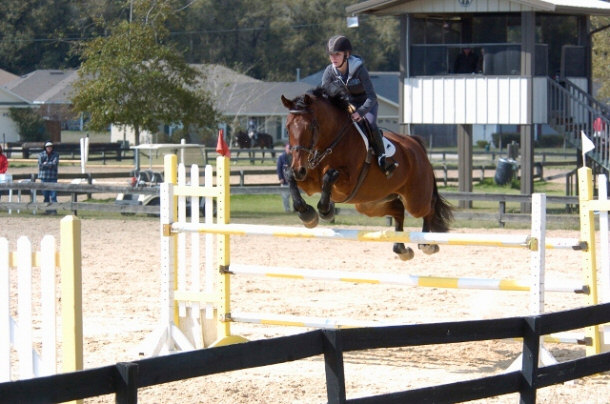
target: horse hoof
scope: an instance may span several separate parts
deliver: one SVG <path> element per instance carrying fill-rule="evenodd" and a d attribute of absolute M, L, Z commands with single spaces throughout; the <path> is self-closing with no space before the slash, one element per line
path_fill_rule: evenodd
<path fill-rule="evenodd" d="M 333 203 L 331 203 L 329 207 L 329 208 L 328 212 L 323 212 L 319 210 L 319 214 L 320 218 L 326 221 L 331 221 L 334 219 L 335 211 L 335 207 Z"/>
<path fill-rule="evenodd" d="M 398 256 L 401 260 L 406 261 L 411 260 L 414 256 L 414 251 L 410 248 L 405 247 L 404 244 L 395 244 L 393 248 L 393 250 Z"/>
<path fill-rule="evenodd" d="M 436 244 L 419 244 L 418 247 L 421 251 L 428 255 L 431 255 L 438 252 L 440 249 L 438 245 Z"/>
<path fill-rule="evenodd" d="M 299 212 L 298 215 L 300 219 L 303 223 L 306 228 L 313 228 L 317 226 L 319 222 L 319 218 L 318 214 L 311 206 L 307 205 L 306 210 L 303 212 Z"/>
<path fill-rule="evenodd" d="M 303 223 L 306 228 L 314 228 L 318 225 L 319 221 L 319 217 L 316 215 L 313 219 L 307 222 L 304 221 Z"/>

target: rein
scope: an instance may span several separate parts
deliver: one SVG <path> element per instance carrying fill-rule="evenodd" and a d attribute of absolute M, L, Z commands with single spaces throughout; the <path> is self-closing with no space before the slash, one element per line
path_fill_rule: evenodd
<path fill-rule="evenodd" d="M 312 136 L 312 146 L 308 148 L 298 145 L 292 147 L 292 150 L 302 150 L 308 153 L 308 168 L 313 169 L 317 167 L 326 156 L 332 153 L 333 149 L 340 141 L 346 133 L 347 129 L 353 121 L 348 116 L 348 120 L 337 137 L 333 141 L 329 147 L 321 153 L 314 149 L 315 145 L 314 146 L 315 131 L 319 128 L 315 117 L 312 121 L 314 136 Z M 355 185 L 350 194 L 342 201 L 338 201 L 338 203 L 345 203 L 350 201 L 358 192 L 368 174 L 372 157 L 372 149 L 368 148 L 366 155 L 365 160 L 361 168 Z M 309 111 L 303 110 L 291 110 L 288 112 L 297 115 L 303 115 Z"/>
<path fill-rule="evenodd" d="M 308 153 L 308 169 L 315 169 L 322 161 L 325 158 L 329 155 L 345 135 L 347 130 L 352 120 L 349 117 L 338 136 L 333 141 L 322 153 L 315 149 L 314 139 L 318 126 L 317 122 L 314 117 L 312 122 L 314 135 L 312 138 L 312 146 L 308 148 L 298 145 L 292 147 L 292 150 L 302 150 Z M 307 111 L 297 110 L 290 110 L 289 113 L 302 115 Z"/>

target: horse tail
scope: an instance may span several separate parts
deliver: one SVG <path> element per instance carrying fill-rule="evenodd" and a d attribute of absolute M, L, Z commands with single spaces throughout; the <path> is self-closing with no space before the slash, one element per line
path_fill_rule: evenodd
<path fill-rule="evenodd" d="M 429 231 L 436 232 L 447 232 L 450 228 L 449 226 L 454 217 L 453 213 L 453 209 L 449 202 L 443 197 L 442 197 L 438 191 L 436 180 L 432 167 L 433 187 L 433 193 L 432 198 L 433 210 L 434 212 L 429 222 Z M 428 154 L 422 137 L 415 135 L 411 135 L 419 144 L 422 148 L 426 156 Z"/>
<path fill-rule="evenodd" d="M 438 191 L 436 183 L 436 178 L 434 178 L 433 199 L 433 203 L 434 213 L 432 218 L 429 223 L 430 225 L 430 231 L 437 232 L 446 232 L 450 229 L 449 225 L 453 220 L 453 208 L 449 203 Z"/>

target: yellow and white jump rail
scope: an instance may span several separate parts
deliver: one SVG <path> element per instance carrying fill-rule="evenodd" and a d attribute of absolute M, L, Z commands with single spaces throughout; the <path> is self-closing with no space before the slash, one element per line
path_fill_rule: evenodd
<path fill-rule="evenodd" d="M 384 283 L 414 286 L 471 289 L 529 291 L 531 314 L 543 313 L 545 292 L 585 293 L 588 305 L 598 303 L 595 253 L 594 211 L 608 211 L 608 201 L 592 200 L 592 182 L 590 168 L 579 169 L 581 224 L 581 239 L 557 238 L 546 238 L 546 197 L 540 193 L 532 195 L 532 224 L 530 234 L 509 235 L 406 232 L 320 228 L 308 229 L 300 227 L 254 225 L 230 223 L 229 159 L 221 156 L 217 158 L 215 179 L 210 165 L 205 168 L 205 186 L 198 186 L 199 169 L 196 165 L 191 168 L 191 182 L 187 184 L 184 165 L 177 166 L 176 156 L 168 155 L 165 159 L 165 182 L 161 188 L 161 250 L 162 260 L 161 323 L 157 331 L 151 335 L 150 354 L 173 350 L 207 346 L 218 346 L 246 340 L 231 333 L 230 322 L 236 322 L 330 328 L 377 325 L 381 323 L 235 312 L 231 308 L 231 276 L 242 275 L 297 279 L 318 279 L 367 283 Z M 505 248 L 525 248 L 531 252 L 529 280 L 427 277 L 411 275 L 376 275 L 315 269 L 274 268 L 251 265 L 232 265 L 230 261 L 230 235 L 300 238 L 315 238 L 356 241 L 420 243 Z M 545 249 L 572 249 L 583 253 L 583 283 L 579 285 L 554 284 L 545 280 Z M 547 341 L 587 343 L 587 354 L 601 352 L 600 329 L 590 326 L 582 337 L 547 336 Z M 203 290 L 200 284 L 199 241 L 200 234 L 205 234 L 205 272 Z M 200 198 L 206 198 L 205 222 L 200 222 L 198 210 Z M 191 234 L 190 249 L 190 272 L 187 268 L 187 234 Z M 187 219 L 186 198 L 190 198 L 191 218 Z M 215 221 L 213 212 L 214 200 L 216 204 Z"/>

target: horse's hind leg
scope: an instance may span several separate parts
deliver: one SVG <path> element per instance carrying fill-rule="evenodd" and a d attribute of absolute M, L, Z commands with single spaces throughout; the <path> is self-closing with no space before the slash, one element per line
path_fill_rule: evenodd
<path fill-rule="evenodd" d="M 438 245 L 439 244 L 418 244 L 418 248 L 423 252 L 428 255 L 431 255 L 438 252 L 440 249 Z M 426 217 L 423 220 L 422 232 L 431 232 L 430 219 Z"/>
<path fill-rule="evenodd" d="M 404 231 L 404 206 L 402 202 L 398 197 L 392 203 L 392 207 L 401 213 L 392 215 L 395 223 L 394 227 L 395 231 L 400 232 Z M 412 259 L 414 256 L 414 252 L 412 248 L 406 247 L 404 243 L 393 243 L 393 250 L 398 256 L 401 260 L 406 261 Z"/>
<path fill-rule="evenodd" d="M 394 227 L 395 231 L 399 232 L 403 231 L 404 217 L 405 208 L 402 201 L 398 196 L 394 194 L 383 200 L 374 202 L 356 204 L 355 206 L 358 211 L 368 216 L 377 216 L 381 217 L 386 216 L 392 216 L 394 220 Z M 404 261 L 410 260 L 414 257 L 414 253 L 413 249 L 404 245 L 404 243 L 393 243 L 393 252 L 397 254 L 400 259 Z"/>
<path fill-rule="evenodd" d="M 326 221 L 331 221 L 334 217 L 335 209 L 335 205 L 330 199 L 331 192 L 331 188 L 338 178 L 339 174 L 337 170 L 333 169 L 329 169 L 323 176 L 323 181 L 321 189 L 321 196 L 317 206 L 318 211 L 321 218 Z"/>
<path fill-rule="evenodd" d="M 447 232 L 449 229 L 449 225 L 453 218 L 453 214 L 451 206 L 448 203 L 438 192 L 436 185 L 435 184 L 433 194 L 433 212 L 424 218 L 422 231 L 427 232 Z M 423 244 L 418 246 L 420 250 L 427 254 L 433 254 L 439 251 L 439 246 L 436 244 Z"/>

